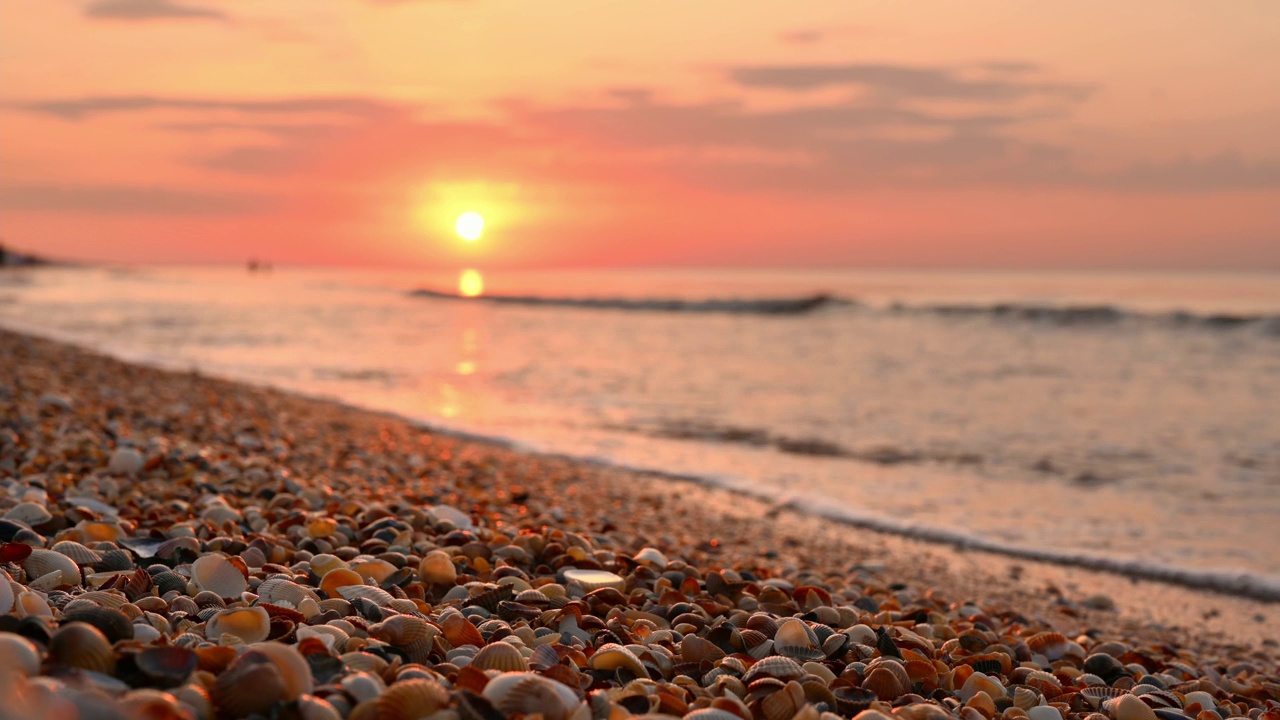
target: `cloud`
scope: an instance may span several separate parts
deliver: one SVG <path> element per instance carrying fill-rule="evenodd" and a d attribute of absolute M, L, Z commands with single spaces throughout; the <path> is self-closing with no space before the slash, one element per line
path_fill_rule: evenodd
<path fill-rule="evenodd" d="M 102 114 L 159 110 L 227 111 L 251 114 L 333 114 L 357 117 L 368 117 L 399 111 L 398 107 L 383 101 L 362 97 L 309 97 L 256 100 L 183 98 L 148 96 L 97 96 L 62 100 L 10 104 L 16 109 L 52 115 L 69 120 L 79 120 Z"/>
<path fill-rule="evenodd" d="M 804 30 L 795 30 L 782 33 L 778 36 L 780 41 L 785 44 L 794 45 L 805 45 L 814 44 L 821 41 L 826 36 L 823 31 L 811 29 Z"/>
<path fill-rule="evenodd" d="M 208 7 L 186 4 L 172 0 L 95 0 L 84 9 L 85 16 L 96 19 L 126 21 L 175 20 L 216 20 L 227 21 L 231 18 L 220 10 Z"/>
<path fill-rule="evenodd" d="M 964 78 L 957 69 L 876 64 L 753 66 L 733 68 L 729 73 L 731 79 L 744 87 L 779 89 L 798 91 L 835 86 L 858 86 L 894 97 L 986 101 L 1008 101 L 1039 95 L 1055 96 L 1072 100 L 1083 100 L 1090 94 L 1091 88 L 1080 85 L 1028 81 L 1006 77 Z"/>
<path fill-rule="evenodd" d="M 213 215 L 249 213 L 265 208 L 270 202 L 268 197 L 238 193 L 158 187 L 144 187 L 124 185 L 23 185 L 0 188 L 0 208 L 8 210 L 79 212 L 115 214 L 184 215 Z"/>

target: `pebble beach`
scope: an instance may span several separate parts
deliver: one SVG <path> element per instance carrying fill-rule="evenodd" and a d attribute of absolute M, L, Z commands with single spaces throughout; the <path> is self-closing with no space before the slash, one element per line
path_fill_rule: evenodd
<path fill-rule="evenodd" d="M 799 514 L 786 505 L 666 478 L 540 455 L 428 430 L 392 416 L 276 390 L 130 364 L 60 343 L 0 330 L 0 696 L 0 718 L 128 718 L 479 719 L 517 717 L 575 720 L 652 716 L 729 720 L 836 718 L 923 720 L 1280 720 L 1280 614 L 1274 604 L 1092 571 L 1017 560 L 886 535 Z"/>

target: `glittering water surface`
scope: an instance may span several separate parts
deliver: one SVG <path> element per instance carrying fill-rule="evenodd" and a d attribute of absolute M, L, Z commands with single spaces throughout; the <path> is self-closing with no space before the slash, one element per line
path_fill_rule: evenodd
<path fill-rule="evenodd" d="M 511 275 L 485 273 L 479 287 L 490 295 L 573 299 L 571 307 L 410 296 L 414 287 L 458 292 L 457 275 L 302 270 L 53 268 L 0 274 L 0 324 L 92 346 L 120 356 L 335 397 L 459 430 L 510 438 L 529 446 L 684 474 L 793 501 L 798 506 L 1024 547 L 1103 554 L 1180 567 L 1280 574 L 1280 280 L 1274 276 L 711 272 L 593 272 Z M 654 300 L 759 299 L 804 298 L 822 292 L 834 299 L 804 313 L 710 312 L 678 312 Z"/>

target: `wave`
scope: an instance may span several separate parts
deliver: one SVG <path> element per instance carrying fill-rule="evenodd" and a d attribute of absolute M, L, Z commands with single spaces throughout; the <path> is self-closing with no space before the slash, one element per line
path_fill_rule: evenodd
<path fill-rule="evenodd" d="M 1030 322 L 1060 326 L 1082 326 L 1107 325 L 1128 322 L 1156 323 L 1170 327 L 1221 330 L 1255 327 L 1267 334 L 1280 336 L 1280 314 L 1222 313 L 1201 313 L 1179 310 L 1162 313 L 1137 311 L 1110 304 L 1060 305 L 1029 303 L 1002 302 L 987 304 L 931 304 L 915 305 L 895 302 L 886 308 L 889 312 L 899 314 L 926 314 L 944 317 L 966 318 L 973 317 Z"/>
<path fill-rule="evenodd" d="M 486 294 L 472 297 L 424 288 L 410 291 L 410 295 L 424 298 L 507 305 L 565 307 L 588 309 L 682 313 L 719 313 L 773 315 L 796 315 L 808 313 L 827 306 L 853 303 L 852 301 L 825 293 L 818 293 L 796 297 L 772 298 L 730 298 L 693 300 L 668 298 L 572 297 L 525 295 L 504 295 Z"/>

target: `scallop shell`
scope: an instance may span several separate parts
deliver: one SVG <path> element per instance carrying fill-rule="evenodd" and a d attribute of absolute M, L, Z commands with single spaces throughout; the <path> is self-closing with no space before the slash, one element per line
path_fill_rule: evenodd
<path fill-rule="evenodd" d="M 1035 691 L 1026 687 L 1018 687 L 1014 689 L 1013 698 L 1013 705 L 1024 710 L 1029 710 L 1039 704 L 1040 698 L 1039 694 Z"/>
<path fill-rule="evenodd" d="M 109 675 L 113 673 L 116 665 L 116 659 L 112 645 L 105 635 L 95 627 L 82 622 L 69 622 L 54 632 L 49 642 L 48 655 L 51 664 L 76 667 Z"/>
<path fill-rule="evenodd" d="M 801 677 L 805 672 L 800 664 L 791 658 L 780 656 L 770 656 L 758 661 L 749 668 L 742 677 L 743 681 L 748 684 L 760 678 L 776 678 L 782 680 L 789 680 Z"/>
<path fill-rule="evenodd" d="M 1085 688 L 1079 691 L 1079 695 L 1085 698 L 1093 708 L 1097 709 L 1106 701 L 1125 695 L 1129 694 L 1127 690 L 1101 685 L 1093 685 Z"/>
<path fill-rule="evenodd" d="M 225 599 L 237 598 L 248 589 L 248 582 L 241 570 L 223 555 L 204 555 L 190 565 L 193 582 L 202 590 L 209 591 Z"/>
<path fill-rule="evenodd" d="M 700 662 L 704 660 L 716 661 L 725 656 L 725 652 L 714 644 L 697 635 L 690 634 L 684 636 L 680 644 L 681 658 L 687 662 Z"/>
<path fill-rule="evenodd" d="M 446 639 L 455 648 L 462 647 L 468 645 L 481 646 L 485 643 L 483 637 L 476 627 L 458 612 L 454 611 L 441 616 L 440 626 Z"/>
<path fill-rule="evenodd" d="M 397 681 L 391 686 L 377 699 L 378 720 L 417 720 L 449 705 L 449 696 L 447 690 L 436 681 L 425 679 L 411 679 Z"/>
<path fill-rule="evenodd" d="M 270 631 L 270 617 L 266 610 L 260 607 L 248 607 L 223 610 L 218 612 L 206 622 L 205 637 L 214 642 L 220 642 L 224 635 L 230 635 L 245 643 L 257 643 L 266 639 Z"/>
<path fill-rule="evenodd" d="M 298 608 L 304 599 L 310 599 L 323 607 L 320 597 L 312 590 L 286 579 L 280 578 L 272 578 L 262 582 L 256 590 L 261 601 L 279 605 L 286 603 L 288 607 Z"/>
<path fill-rule="evenodd" d="M 378 587 L 360 584 L 342 586 L 337 588 L 338 594 L 349 601 L 353 601 L 358 598 L 368 600 L 379 607 L 387 607 L 395 597 Z"/>
<path fill-rule="evenodd" d="M 493 704 L 495 708 L 509 715 L 541 713 L 546 720 L 565 720 L 571 709 L 579 704 L 578 694 L 563 684 L 532 673 L 504 673 L 488 681 L 482 696 Z"/>
<path fill-rule="evenodd" d="M 351 636 L 342 629 L 331 625 L 303 626 L 297 628 L 297 638 L 299 642 L 310 637 L 317 638 L 328 648 L 339 653 L 345 652 Z"/>
<path fill-rule="evenodd" d="M 870 668 L 860 687 L 874 693 L 882 701 L 892 701 L 903 695 L 909 690 L 909 686 L 905 685 L 897 674 L 885 667 Z"/>
<path fill-rule="evenodd" d="M 1063 634 L 1056 632 L 1041 632 L 1027 638 L 1025 642 L 1032 652 L 1044 655 L 1047 660 L 1054 661 L 1060 659 L 1066 652 L 1070 642 Z"/>
<path fill-rule="evenodd" d="M 795 681 L 789 681 L 784 688 L 767 696 L 761 700 L 759 707 L 764 720 L 791 720 L 796 714 L 807 703 L 804 691 L 801 685 Z"/>
<path fill-rule="evenodd" d="M 96 605 L 91 603 L 69 612 L 63 612 L 63 622 L 81 622 L 91 625 L 101 631 L 111 643 L 132 639 L 134 634 L 132 621 L 119 610 Z"/>
<path fill-rule="evenodd" d="M 78 542 L 67 540 L 55 543 L 50 549 L 53 551 L 67 556 L 79 565 L 93 565 L 102 561 L 102 556 L 98 553 Z"/>
<path fill-rule="evenodd" d="M 407 615 L 397 615 L 368 628 L 369 636 L 405 650 L 409 654 L 411 662 L 426 663 L 433 648 L 435 638 L 441 634 L 437 627 L 418 617 Z M 458 615 L 457 617 L 469 626 L 465 619 Z"/>
<path fill-rule="evenodd" d="M 24 502 L 15 506 L 5 513 L 4 519 L 20 522 L 31 527 L 42 525 L 52 519 L 52 514 L 43 505 L 32 502 Z"/>
<path fill-rule="evenodd" d="M 495 670 L 501 672 L 523 672 L 529 669 L 528 663 L 524 656 L 516 646 L 506 642 L 497 642 L 484 646 L 472 659 L 471 666 L 483 670 Z"/>
<path fill-rule="evenodd" d="M 128 598 L 122 593 L 114 591 L 91 591 L 80 594 L 76 598 L 77 601 L 89 601 L 100 606 L 115 609 L 120 609 L 128 602 Z"/>
<path fill-rule="evenodd" d="M 21 563 L 29 577 L 41 579 L 53 573 L 59 573 L 57 577 L 50 579 L 59 581 L 53 586 L 66 585 L 79 585 L 81 581 L 81 574 L 80 567 L 69 557 L 60 553 L 40 548 L 33 548 L 31 554 Z"/>
<path fill-rule="evenodd" d="M 795 618 L 791 618 L 780 623 L 773 637 L 773 646 L 775 651 L 782 655 L 799 660 L 818 660 L 826 656 L 818 645 L 817 639 L 812 630 L 801 620 Z"/>

